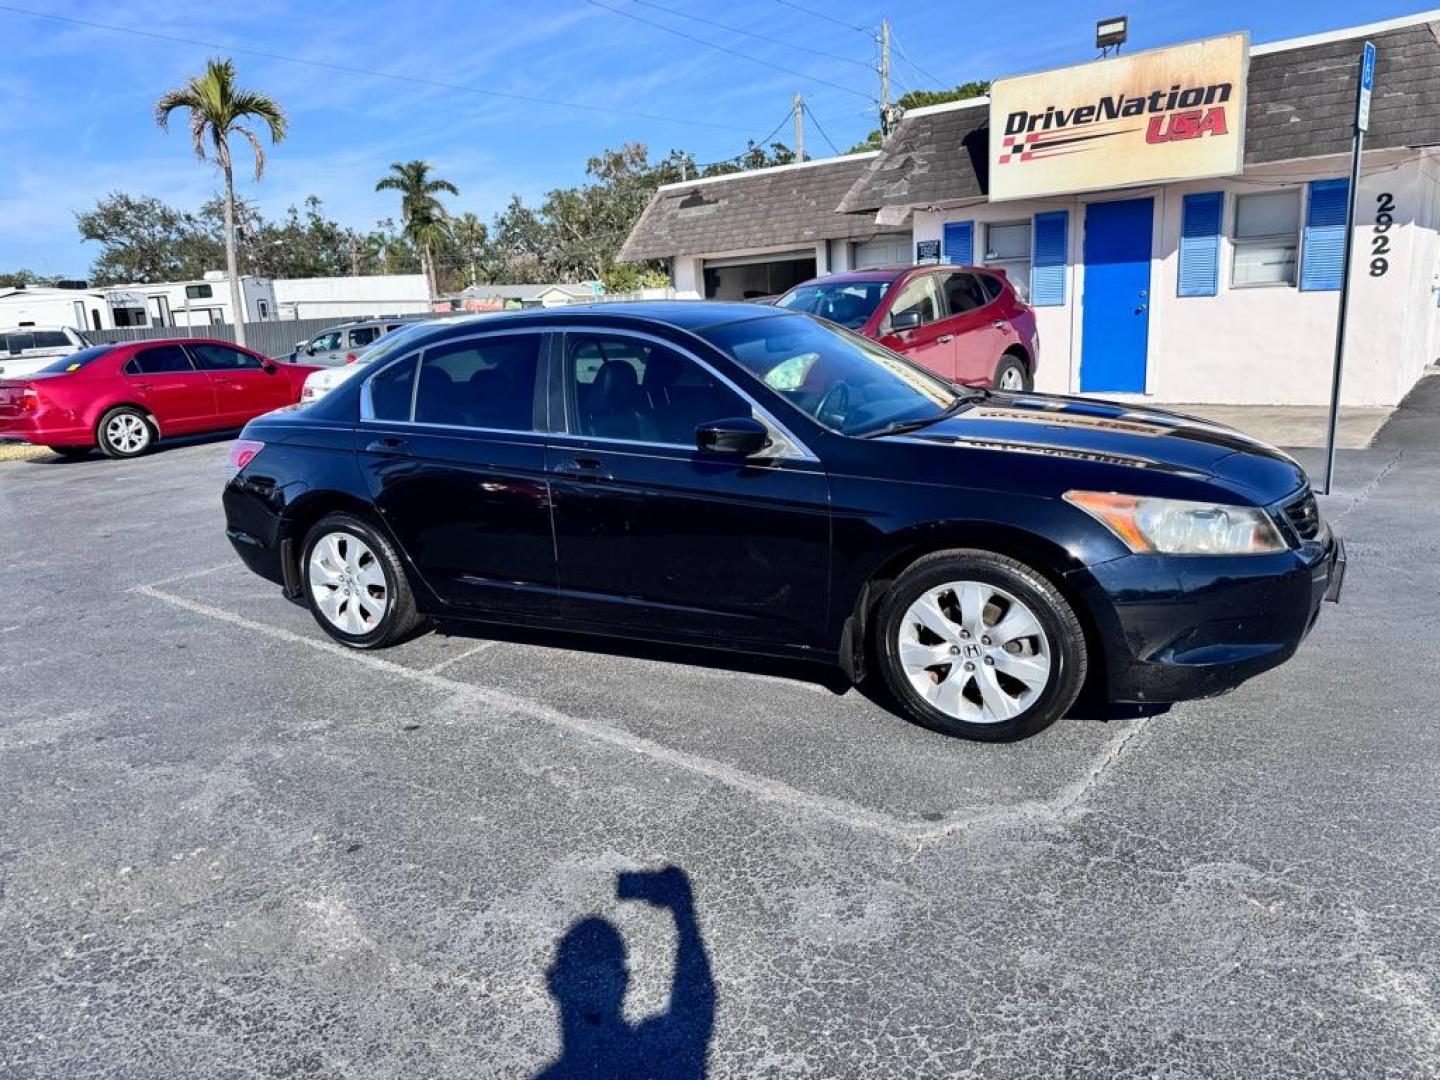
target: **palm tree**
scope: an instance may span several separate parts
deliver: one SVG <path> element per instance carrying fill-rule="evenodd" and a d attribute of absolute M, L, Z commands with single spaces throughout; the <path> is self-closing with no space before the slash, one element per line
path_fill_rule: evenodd
<path fill-rule="evenodd" d="M 452 182 L 431 176 L 432 165 L 422 160 L 391 164 L 391 173 L 377 183 L 375 191 L 391 190 L 400 191 L 402 198 L 401 213 L 404 231 L 419 253 L 431 300 L 435 297 L 436 284 L 432 252 L 443 240 L 446 229 L 446 213 L 437 196 L 442 192 L 458 195 L 458 190 Z"/>
<path fill-rule="evenodd" d="M 251 117 L 268 127 L 272 145 L 281 142 L 288 131 L 288 120 L 278 103 L 269 96 L 237 86 L 233 60 L 208 60 L 205 74 L 191 77 L 184 86 L 167 92 L 155 104 L 155 121 L 166 132 L 171 112 L 181 108 L 189 110 L 190 130 L 194 152 L 203 163 L 211 152 L 223 173 L 225 183 L 224 226 L 227 270 L 237 344 L 245 345 L 244 313 L 237 265 L 234 180 L 229 139 L 232 133 L 239 133 L 250 143 L 255 157 L 255 180 L 263 176 L 265 157 L 261 143 L 254 131 L 239 121 Z"/>
<path fill-rule="evenodd" d="M 469 285 L 478 285 L 479 270 L 478 265 L 488 238 L 488 227 L 475 213 L 468 211 L 454 219 L 453 234 L 461 249 L 463 257 L 469 261 Z"/>

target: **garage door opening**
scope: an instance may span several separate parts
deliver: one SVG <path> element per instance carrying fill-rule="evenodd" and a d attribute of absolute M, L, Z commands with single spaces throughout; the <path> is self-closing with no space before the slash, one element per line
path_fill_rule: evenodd
<path fill-rule="evenodd" d="M 816 258 L 806 257 L 738 263 L 727 262 L 719 264 L 707 261 L 704 268 L 704 286 L 706 299 L 731 300 L 754 300 L 781 294 L 798 284 L 816 276 Z"/>

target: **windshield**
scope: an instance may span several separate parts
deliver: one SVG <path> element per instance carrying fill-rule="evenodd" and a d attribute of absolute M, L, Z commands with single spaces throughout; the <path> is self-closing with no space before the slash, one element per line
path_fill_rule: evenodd
<path fill-rule="evenodd" d="M 700 335 L 721 349 L 777 393 L 825 427 L 845 435 L 861 435 L 899 421 L 929 419 L 964 400 L 951 385 L 857 334 L 805 318 L 780 316 L 720 324 L 701 331 Z"/>
<path fill-rule="evenodd" d="M 868 321 L 891 283 L 887 280 L 849 281 L 818 282 L 800 285 L 775 302 L 776 307 L 813 314 L 851 329 L 859 329 Z"/>
<path fill-rule="evenodd" d="M 95 346 L 80 350 L 55 360 L 38 370 L 36 374 L 61 374 L 77 371 L 110 352 L 114 346 L 109 345 Z"/>

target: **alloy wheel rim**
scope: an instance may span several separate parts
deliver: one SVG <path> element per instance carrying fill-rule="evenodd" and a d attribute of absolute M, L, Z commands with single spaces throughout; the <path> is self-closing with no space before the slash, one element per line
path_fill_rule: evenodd
<path fill-rule="evenodd" d="M 1018 390 L 1023 389 L 1023 382 L 1021 374 L 1017 368 L 1010 366 L 1002 374 L 1000 381 L 1000 388 L 1007 390 Z"/>
<path fill-rule="evenodd" d="M 368 545 L 353 534 L 338 531 L 325 534 L 312 548 L 308 569 L 310 588 L 318 609 L 329 624 L 344 633 L 357 636 L 370 633 L 380 626 L 389 609 L 391 595 L 380 561 Z"/>
<path fill-rule="evenodd" d="M 106 427 L 106 440 L 113 448 L 123 453 L 135 453 L 144 448 L 149 440 L 149 428 L 141 418 L 133 414 L 126 413 L 111 419 Z"/>
<path fill-rule="evenodd" d="M 1050 683 L 1054 662 L 1049 639 L 1034 612 L 1013 593 L 982 581 L 952 581 L 927 590 L 910 605 L 901 621 L 896 644 L 899 661 L 912 687 L 924 700 L 947 716 L 970 723 L 997 723 L 1015 719 L 1032 707 Z"/>

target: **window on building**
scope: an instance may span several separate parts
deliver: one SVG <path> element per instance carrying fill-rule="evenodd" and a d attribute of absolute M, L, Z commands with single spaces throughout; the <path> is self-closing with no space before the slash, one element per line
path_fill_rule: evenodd
<path fill-rule="evenodd" d="M 269 318 L 269 307 L 266 300 L 260 298 L 257 302 L 259 318 L 263 321 Z"/>
<path fill-rule="evenodd" d="M 188 299 L 208 299 L 213 297 L 213 289 L 211 285 L 207 284 L 195 284 L 185 286 L 185 294 Z"/>
<path fill-rule="evenodd" d="M 985 225 L 985 241 L 982 263 L 1004 271 L 1022 300 L 1028 301 L 1030 293 L 1031 269 L 1031 222 L 994 223 Z"/>
<path fill-rule="evenodd" d="M 1236 197 L 1231 285 L 1236 288 L 1295 284 L 1299 235 L 1300 209 L 1299 190 L 1240 195 Z"/>

